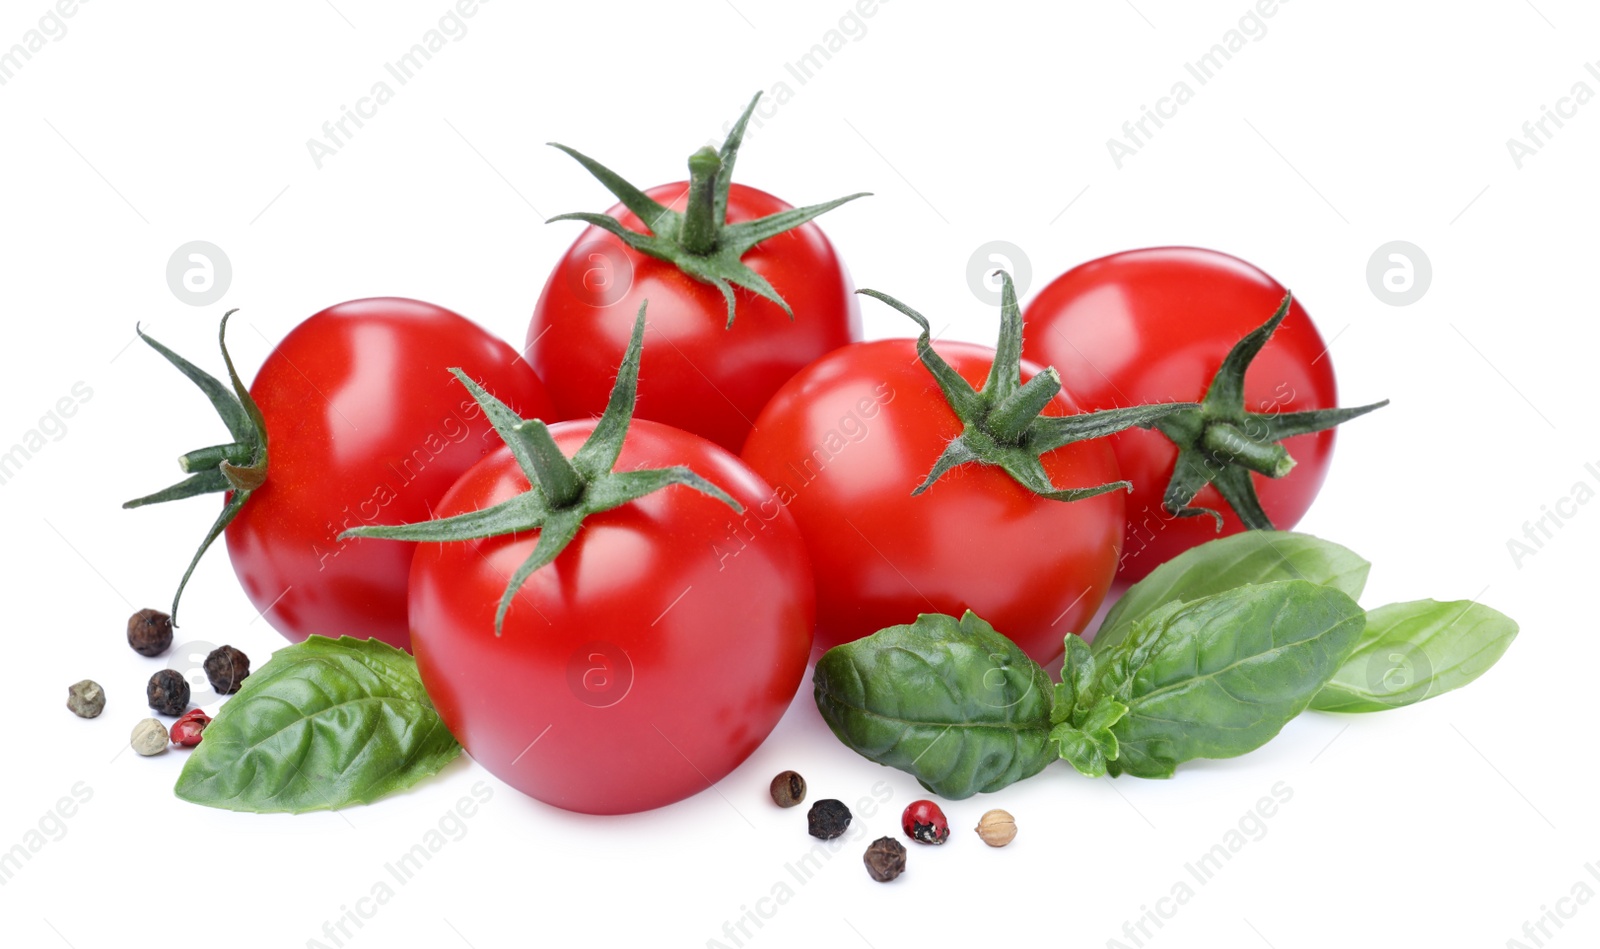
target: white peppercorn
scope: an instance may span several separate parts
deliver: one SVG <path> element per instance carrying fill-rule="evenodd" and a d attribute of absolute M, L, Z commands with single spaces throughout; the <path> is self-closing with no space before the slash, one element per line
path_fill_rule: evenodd
<path fill-rule="evenodd" d="M 167 729 L 158 719 L 148 718 L 137 723 L 132 731 L 130 744 L 137 753 L 143 756 L 151 756 L 166 751 L 169 741 Z"/>

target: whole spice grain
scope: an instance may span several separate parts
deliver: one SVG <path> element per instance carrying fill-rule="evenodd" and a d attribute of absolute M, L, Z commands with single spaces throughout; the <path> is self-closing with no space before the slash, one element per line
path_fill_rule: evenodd
<path fill-rule="evenodd" d="M 975 830 L 982 840 L 991 847 L 1004 847 L 1015 838 L 1017 831 L 1014 819 L 1010 813 L 1002 809 L 992 809 L 983 814 Z"/>
<path fill-rule="evenodd" d="M 189 705 L 191 693 L 190 685 L 183 675 L 173 669 L 163 669 L 153 675 L 147 685 L 147 700 L 150 707 L 160 713 L 172 716 L 180 716 L 186 711 Z"/>
<path fill-rule="evenodd" d="M 127 622 L 127 637 L 130 647 L 140 654 L 149 657 L 159 656 L 170 647 L 173 637 L 173 629 L 169 614 L 153 609 L 142 609 L 132 615 Z"/>
<path fill-rule="evenodd" d="M 210 724 L 212 718 L 202 710 L 197 708 L 183 714 L 172 726 L 170 736 L 172 742 L 181 746 L 192 747 L 201 743 L 203 730 Z"/>
<path fill-rule="evenodd" d="M 939 805 L 932 801 L 923 799 L 913 802 L 905 808 L 902 814 L 902 829 L 906 835 L 921 843 L 938 845 L 942 844 L 948 839 L 950 831 L 947 819 Z"/>
<path fill-rule="evenodd" d="M 166 728 L 158 719 L 148 718 L 135 725 L 132 731 L 130 741 L 131 747 L 141 756 L 152 756 L 163 752 L 168 746 L 168 733 Z"/>
<path fill-rule="evenodd" d="M 851 810 L 842 802 L 835 799 L 822 799 L 813 804 L 808 813 L 808 831 L 811 836 L 826 840 L 836 838 L 844 834 L 852 819 Z"/>
<path fill-rule="evenodd" d="M 66 705 L 75 714 L 83 718 L 94 718 L 100 715 L 105 705 L 105 697 L 102 686 L 92 680 L 84 679 L 70 686 Z"/>
<path fill-rule="evenodd" d="M 770 788 L 771 798 L 779 807 L 786 808 L 796 806 L 804 801 L 807 788 L 804 778 L 793 770 L 786 770 L 773 778 Z"/>
<path fill-rule="evenodd" d="M 204 670 L 214 691 L 221 695 L 229 695 L 237 692 L 250 672 L 249 660 L 246 654 L 232 646 L 224 645 L 210 652 L 204 661 Z"/>
<path fill-rule="evenodd" d="M 875 881 L 882 882 L 889 882 L 901 875 L 905 871 L 907 851 L 899 841 L 891 837 L 886 836 L 873 841 L 866 850 L 863 859 L 868 872 Z"/>

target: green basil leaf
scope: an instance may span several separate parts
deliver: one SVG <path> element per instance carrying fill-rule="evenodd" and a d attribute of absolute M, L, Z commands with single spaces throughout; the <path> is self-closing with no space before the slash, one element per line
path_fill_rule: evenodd
<path fill-rule="evenodd" d="M 1352 654 L 1310 706 L 1321 711 L 1350 712 L 1381 711 L 1413 704 L 1466 685 L 1487 671 L 1504 653 L 1518 633 L 1518 624 L 1500 612 L 1473 602 L 1422 600 L 1388 605 L 1368 612 L 1366 631 Z"/>
<path fill-rule="evenodd" d="M 1086 777 L 1100 777 L 1106 774 L 1110 763 L 1119 757 L 1120 750 L 1114 727 L 1129 711 L 1127 706 L 1109 697 L 1102 697 L 1095 705 L 1070 722 L 1060 723 L 1050 731 L 1050 739 L 1057 744 L 1059 755 Z"/>
<path fill-rule="evenodd" d="M 1306 534 L 1278 531 L 1249 531 L 1208 542 L 1189 550 L 1156 568 L 1145 578 L 1131 587 L 1108 613 L 1092 643 L 1097 653 L 1115 646 L 1130 633 L 1134 622 L 1170 601 L 1185 602 L 1253 584 L 1295 579 L 1336 588 L 1357 600 L 1366 583 L 1370 563 L 1348 549 Z"/>
<path fill-rule="evenodd" d="M 982 791 L 994 791 L 1039 772 L 1057 756 L 1049 740 L 1053 685 L 1043 669 L 1009 640 L 969 611 L 960 621 L 946 615 L 924 614 L 914 624 L 889 627 L 866 638 L 830 649 L 816 664 L 813 682 L 817 707 L 837 738 L 867 759 L 914 774 L 929 791 L 958 800 Z"/>
<path fill-rule="evenodd" d="M 1134 624 L 1131 634 L 1098 656 L 1100 693 L 1127 705 L 1127 713 L 1110 728 L 1118 740 L 1119 755 L 1107 765 L 1112 774 L 1170 778 L 1178 764 L 1196 758 L 1228 758 L 1254 750 L 1278 734 L 1284 724 L 1303 711 L 1355 648 L 1365 624 L 1365 613 L 1349 596 L 1337 589 L 1300 579 L 1248 586 L 1169 606 Z"/>
<path fill-rule="evenodd" d="M 239 692 L 223 705 L 184 766 L 175 789 L 177 797 L 199 804 L 238 811 L 299 813 L 370 802 L 434 774 L 458 755 L 462 748 L 448 732 L 420 682 L 413 657 L 377 640 L 313 638 L 277 651 L 265 665 L 246 678 Z"/>

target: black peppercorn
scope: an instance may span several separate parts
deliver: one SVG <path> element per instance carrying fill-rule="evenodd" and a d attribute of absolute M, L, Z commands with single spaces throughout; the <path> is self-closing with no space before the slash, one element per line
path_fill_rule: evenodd
<path fill-rule="evenodd" d="M 127 636 L 130 647 L 140 654 L 149 657 L 159 656 L 170 647 L 173 637 L 171 620 L 168 614 L 152 609 L 143 609 L 133 614 L 129 619 L 127 625 Z"/>
<path fill-rule="evenodd" d="M 173 669 L 163 669 L 152 676 L 147 686 L 147 698 L 149 706 L 160 713 L 173 716 L 180 716 L 187 710 L 191 694 L 190 685 L 183 675 Z"/>
<path fill-rule="evenodd" d="M 793 807 L 804 801 L 807 788 L 803 777 L 793 770 L 787 770 L 775 776 L 771 783 L 770 790 L 772 799 L 779 807 L 786 808 Z"/>
<path fill-rule="evenodd" d="M 249 660 L 246 654 L 231 646 L 225 645 L 210 652 L 204 661 L 204 670 L 214 691 L 221 695 L 233 694 L 238 691 L 244 678 L 248 676 L 250 671 Z"/>
<path fill-rule="evenodd" d="M 864 853 L 864 862 L 868 872 L 875 881 L 882 882 L 892 881 L 905 871 L 907 851 L 901 843 L 891 837 L 886 836 L 873 841 Z"/>
<path fill-rule="evenodd" d="M 826 840 L 836 838 L 844 834 L 852 819 L 851 812 L 843 802 L 835 799 L 822 799 L 813 804 L 808 813 L 808 831 L 811 836 Z"/>

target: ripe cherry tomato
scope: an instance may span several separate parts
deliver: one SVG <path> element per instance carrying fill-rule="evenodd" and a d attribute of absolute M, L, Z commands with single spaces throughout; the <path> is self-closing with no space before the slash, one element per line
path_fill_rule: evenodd
<path fill-rule="evenodd" d="M 249 390 L 264 422 L 268 453 L 265 480 L 251 492 L 224 532 L 234 569 L 253 605 L 285 636 L 297 642 L 312 634 L 377 638 L 401 648 L 408 648 L 407 582 L 414 545 L 361 539 L 338 540 L 343 529 L 361 524 L 424 519 L 455 479 L 501 443 L 478 405 L 447 371 L 460 366 L 502 399 L 533 417 L 555 417 L 541 381 L 510 346 L 455 312 L 413 299 L 377 298 L 347 302 L 323 310 L 298 325 L 268 355 Z"/>
<path fill-rule="evenodd" d="M 1081 630 L 1096 611 L 1114 575 L 1122 538 L 1123 496 L 1121 490 L 1071 502 L 1044 499 L 996 467 L 968 463 L 950 470 L 918 497 L 911 494 L 963 426 L 919 356 L 914 340 L 897 339 L 855 344 L 819 359 L 784 386 L 762 413 L 742 457 L 776 489 L 775 498 L 795 516 L 807 543 L 817 580 L 819 644 L 829 647 L 860 638 L 887 626 L 912 622 L 919 613 L 980 614 L 1041 663 L 1061 655 L 1065 633 Z M 1044 471 L 1057 487 L 1092 487 L 1121 478 L 1109 445 L 1103 439 L 1067 445 L 1042 455 Z M 995 349 L 947 341 L 933 347 L 972 386 L 982 385 L 996 356 Z M 1074 414 L 1078 406 L 1060 392 L 1043 408 L 1045 417 Z M 1041 370 L 1024 362 L 1020 377 L 1025 383 Z"/>
<path fill-rule="evenodd" d="M 611 510 L 589 515 L 569 546 L 522 584 L 496 636 L 496 611 L 509 577 L 534 552 L 538 532 L 418 546 L 411 574 L 413 644 L 423 682 L 449 729 L 479 763 L 516 788 L 549 804 L 591 814 L 627 813 L 662 806 L 708 788 L 742 762 L 776 725 L 798 688 L 809 656 L 814 616 L 812 582 L 803 542 L 789 513 L 768 502 L 771 491 L 748 467 L 705 439 L 657 423 L 634 421 L 622 445 L 617 471 L 683 464 L 739 501 L 746 510 L 737 515 L 723 502 L 681 485 L 670 486 Z M 439 518 L 478 511 L 527 491 L 530 483 L 508 449 L 500 449 L 466 473 L 434 509 Z M 554 442 L 570 457 L 595 428 L 593 420 L 552 425 Z"/>
<path fill-rule="evenodd" d="M 1026 309 L 1025 356 L 1058 368 L 1067 388 L 1086 410 L 1168 401 L 1199 401 L 1233 345 L 1273 314 L 1287 292 L 1276 280 L 1242 260 L 1209 249 L 1170 247 L 1121 252 L 1076 267 L 1049 284 Z M 1179 449 L 1157 430 L 1130 429 L 1110 437 L 1123 476 L 1135 485 L 1127 500 L 1127 528 L 1118 580 L 1136 581 L 1163 562 L 1200 543 L 1246 529 L 1213 485 L 1205 486 L 1190 504 L 1218 511 L 1224 519 L 1220 535 L 1213 517 L 1175 517 L 1162 503 Z M 1245 373 L 1245 408 L 1267 414 L 1334 408 L 1338 402 L 1333 366 L 1321 335 L 1298 300 Z M 1306 512 L 1325 478 L 1335 438 L 1332 428 L 1288 438 L 1282 443 L 1297 464 L 1284 478 L 1251 474 L 1263 510 L 1280 530 L 1293 527 Z"/>
<path fill-rule="evenodd" d="M 649 322 L 636 415 L 700 434 L 737 453 L 762 408 L 781 384 L 816 358 L 861 337 L 860 315 L 848 272 L 819 226 L 810 222 L 758 244 L 741 261 L 768 281 L 791 306 L 793 318 L 774 302 L 738 289 L 737 315 L 730 328 L 725 298 L 715 287 L 690 277 L 670 263 L 639 253 L 599 227 L 586 227 L 551 273 L 537 303 L 527 334 L 527 358 L 548 385 L 563 419 L 600 414 L 629 338 L 633 315 L 643 300 L 649 299 Z M 728 198 L 728 222 L 734 224 L 789 210 L 791 206 L 765 192 L 734 183 Z M 646 194 L 677 211 L 686 208 L 687 181 L 649 189 Z M 630 230 L 643 230 L 644 222 L 619 204 L 608 212 Z"/>

